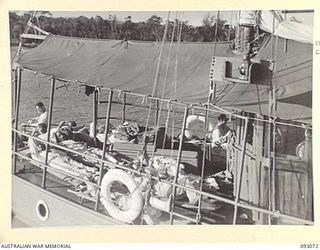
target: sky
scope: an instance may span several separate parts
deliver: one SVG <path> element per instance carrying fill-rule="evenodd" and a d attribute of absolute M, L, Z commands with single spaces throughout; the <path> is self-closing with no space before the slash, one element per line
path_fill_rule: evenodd
<path fill-rule="evenodd" d="M 116 15 L 118 20 L 125 20 L 125 17 L 131 16 L 133 22 L 145 21 L 153 15 L 161 16 L 165 20 L 167 19 L 169 11 L 51 11 L 53 17 L 74 17 L 85 16 L 89 18 L 94 17 L 98 15 L 105 19 L 109 18 L 109 15 Z M 209 14 L 217 16 L 217 11 L 211 10 L 213 11 L 208 10 L 206 11 L 186 11 L 180 12 L 174 11 L 170 11 L 170 15 L 169 20 L 174 20 L 177 16 L 179 20 L 187 21 L 187 19 L 189 24 L 196 26 L 202 25 L 203 17 Z M 300 21 L 304 23 L 309 25 L 313 25 L 313 13 L 301 13 L 297 14 L 287 14 L 288 19 L 293 16 Z M 220 11 L 220 18 L 227 21 L 229 23 L 234 24 L 236 19 L 236 15 L 237 11 Z M 23 14 L 22 12 L 18 14 Z"/>
<path fill-rule="evenodd" d="M 162 17 L 164 21 L 167 19 L 169 11 L 115 11 L 111 12 L 56 12 L 52 15 L 56 17 L 61 16 L 71 16 L 75 17 L 81 15 L 89 17 L 99 15 L 104 18 L 108 18 L 109 15 L 116 15 L 119 20 L 124 20 L 125 17 L 130 16 L 132 17 L 132 21 L 135 22 L 144 21 L 151 17 L 152 15 L 156 15 Z M 202 25 L 202 18 L 208 14 L 217 16 L 217 11 L 190 11 L 178 12 L 174 11 L 170 11 L 170 15 L 169 20 L 174 20 L 178 14 L 178 20 L 188 20 L 189 24 L 197 26 L 198 25 Z M 229 10 L 228 13 L 224 12 L 222 17 L 225 16 L 229 16 L 230 17 L 232 13 Z"/>

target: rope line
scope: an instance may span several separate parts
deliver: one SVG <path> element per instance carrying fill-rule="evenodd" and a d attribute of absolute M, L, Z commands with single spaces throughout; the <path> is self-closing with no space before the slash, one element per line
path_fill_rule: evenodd
<path fill-rule="evenodd" d="M 166 35 L 168 27 L 170 15 L 170 11 L 169 10 L 165 27 L 162 41 L 161 45 L 160 50 L 157 67 L 154 81 L 153 86 L 152 93 L 152 97 L 155 97 L 157 88 L 156 85 L 158 85 L 159 77 L 160 65 L 161 65 L 163 49 L 166 37 Z M 149 108 L 146 122 L 145 131 L 143 136 L 144 140 L 145 141 L 150 118 L 152 106 L 152 100 L 149 105 Z"/>

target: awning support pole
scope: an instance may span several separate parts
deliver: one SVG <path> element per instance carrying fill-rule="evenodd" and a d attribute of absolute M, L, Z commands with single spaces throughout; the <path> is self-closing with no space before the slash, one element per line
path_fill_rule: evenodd
<path fill-rule="evenodd" d="M 55 87 L 55 78 L 52 78 L 51 81 L 51 85 L 50 100 L 48 113 L 49 113 L 48 119 L 47 136 L 47 142 L 49 142 L 50 138 L 50 134 L 52 117 L 53 103 Z M 44 188 L 46 187 L 46 183 L 47 167 L 45 166 L 43 169 L 42 184 L 42 188 Z M 46 144 L 45 164 L 46 165 L 48 164 L 48 158 L 49 148 L 50 148 L 49 144 Z"/>
<path fill-rule="evenodd" d="M 155 101 L 156 108 L 155 121 L 156 126 L 158 126 L 159 118 L 159 101 L 157 98 Z"/>
<path fill-rule="evenodd" d="M 180 139 L 178 152 L 177 161 L 177 166 L 175 175 L 174 180 L 174 184 L 177 184 L 178 182 L 178 178 L 180 165 L 181 161 L 182 149 L 184 142 L 184 135 L 186 127 L 186 123 L 188 115 L 188 106 L 186 106 L 184 111 L 184 115 L 181 133 L 181 137 Z M 171 209 L 170 214 L 170 223 L 172 226 L 173 222 L 173 214 L 175 205 L 176 193 L 176 186 L 173 186 L 173 195 L 172 200 L 173 200 Z"/>
<path fill-rule="evenodd" d="M 109 93 L 108 104 L 106 116 L 105 125 L 104 138 L 102 154 L 101 159 L 102 157 L 102 161 L 105 161 L 105 154 L 107 150 L 108 135 L 110 120 L 111 110 L 113 95 L 113 90 L 111 89 L 110 88 Z M 102 177 L 104 166 L 104 162 L 102 162 L 100 167 L 98 183 L 98 187 L 97 200 L 95 204 L 95 209 L 97 212 L 99 205 L 100 201 L 99 201 L 101 189 L 100 191 L 102 179 Z"/>
<path fill-rule="evenodd" d="M 307 176 L 308 180 L 307 189 L 308 190 L 306 196 L 305 194 L 306 199 L 305 199 L 306 215 L 305 219 L 312 219 L 313 221 L 314 214 L 313 216 L 313 211 L 312 207 L 308 204 L 306 204 L 308 200 L 312 200 L 314 199 L 313 188 L 313 171 L 312 166 L 313 168 L 312 161 L 312 132 L 310 128 L 306 127 L 305 130 L 305 148 L 304 157 L 306 161 L 307 159 L 308 165 L 308 172 Z"/>
<path fill-rule="evenodd" d="M 126 119 L 126 94 L 124 91 L 123 96 L 123 101 L 122 116 L 122 123 L 124 123 Z"/>
<path fill-rule="evenodd" d="M 15 90 L 14 94 L 15 98 L 15 114 L 14 127 L 16 131 L 18 129 L 19 115 L 20 93 L 21 91 L 21 87 L 22 69 L 19 67 L 17 67 L 15 71 L 16 78 L 15 83 Z M 13 158 L 12 174 L 16 174 L 16 156 L 14 153 Z M 17 152 L 17 141 L 18 135 L 15 131 L 14 136 L 14 152 Z"/>
<path fill-rule="evenodd" d="M 200 187 L 199 186 L 200 191 L 203 191 L 203 183 L 205 167 L 206 154 L 207 150 L 207 138 L 208 120 L 208 105 L 206 105 L 205 108 L 205 115 L 204 113 L 205 119 L 205 125 L 204 129 L 205 133 L 205 137 L 202 145 L 203 147 L 202 164 L 201 168 L 201 172 Z M 199 197 L 197 213 L 196 221 L 197 219 L 197 224 L 200 224 L 201 222 L 201 210 L 202 200 L 202 196 L 200 193 Z M 212 150 L 208 150 L 208 154 L 210 154 Z M 211 147 L 211 145 L 208 146 Z M 209 155 L 208 159 L 210 157 Z"/>
<path fill-rule="evenodd" d="M 93 118 L 92 116 L 93 128 L 92 135 L 95 140 L 96 140 L 96 136 L 97 120 L 97 115 L 98 111 L 97 102 L 97 93 L 98 95 L 96 88 L 93 93 Z"/>
<path fill-rule="evenodd" d="M 233 224 L 235 225 L 236 223 L 237 218 L 238 206 L 240 195 L 241 186 L 243 170 L 245 159 L 245 154 L 246 148 L 248 123 L 249 119 L 247 116 L 245 119 L 245 124 L 243 137 L 242 148 L 241 160 L 240 165 L 240 169 L 238 174 L 237 183 L 236 194 L 234 208 Z"/>

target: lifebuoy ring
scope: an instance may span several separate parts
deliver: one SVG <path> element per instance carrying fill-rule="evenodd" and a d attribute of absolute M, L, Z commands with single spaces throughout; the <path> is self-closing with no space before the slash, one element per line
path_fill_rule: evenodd
<path fill-rule="evenodd" d="M 185 136 L 188 139 L 192 139 L 192 135 L 190 134 L 189 127 L 192 122 L 197 120 L 202 122 L 205 123 L 205 116 L 201 115 L 189 115 L 187 118 L 186 123 Z M 208 130 L 211 131 L 212 131 L 213 127 L 211 123 L 209 123 L 208 126 Z"/>
<path fill-rule="evenodd" d="M 143 204 L 143 199 L 138 184 L 134 180 L 131 175 L 122 170 L 115 169 L 110 170 L 104 175 L 101 186 L 101 201 L 108 213 L 114 218 L 119 220 L 123 222 L 130 223 L 134 221 L 140 214 L 142 210 Z M 126 186 L 130 193 L 130 200 L 126 200 L 126 209 L 122 210 L 120 206 L 115 204 L 112 198 L 113 195 L 111 191 L 111 187 L 114 182 L 120 183 Z"/>

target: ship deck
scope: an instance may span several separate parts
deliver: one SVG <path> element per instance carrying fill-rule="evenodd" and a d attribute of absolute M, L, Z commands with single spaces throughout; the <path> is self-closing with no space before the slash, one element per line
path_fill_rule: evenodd
<path fill-rule="evenodd" d="M 14 192 L 13 197 L 17 199 L 20 197 L 16 193 L 24 193 L 24 185 L 20 185 L 22 179 L 22 183 L 32 186 L 33 190 L 39 190 L 32 192 L 40 199 L 43 192 L 51 195 L 59 199 L 63 199 L 61 204 L 65 203 L 74 206 L 80 206 L 85 209 L 88 214 L 98 214 L 104 219 L 108 220 L 111 218 L 110 224 L 124 224 L 121 222 L 115 220 L 108 215 L 101 203 L 95 211 L 95 206 L 94 197 L 90 197 L 93 199 L 82 199 L 77 195 L 75 193 L 74 187 L 69 183 L 57 177 L 51 173 L 47 173 L 45 189 L 41 188 L 43 171 L 37 166 L 25 160 L 17 161 L 17 172 L 16 176 L 20 183 L 18 189 L 13 187 Z M 223 203 L 213 199 L 203 199 L 201 209 L 201 224 L 232 224 L 233 212 L 233 206 Z M 182 215 L 183 218 L 175 216 L 173 224 L 180 225 L 194 224 L 196 223 L 187 219 L 187 217 L 196 219 L 199 206 L 190 204 L 183 199 L 175 201 L 175 213 Z M 35 226 L 33 225 L 28 225 L 28 222 L 24 221 L 25 218 L 19 218 L 19 212 L 16 213 L 15 202 L 13 202 L 13 218 L 12 227 L 18 227 Z M 221 186 L 218 192 L 215 189 L 214 194 L 228 198 L 232 198 L 232 184 Z M 155 224 L 165 225 L 170 224 L 170 214 L 166 212 L 162 212 L 160 217 L 153 218 Z M 246 218 L 238 216 L 238 224 L 251 224 L 251 222 Z M 133 224 L 137 225 L 144 224 L 139 217 Z M 63 214 L 67 212 L 64 208 L 58 207 L 58 208 Z M 37 226 L 47 226 L 46 223 L 41 223 Z M 51 225 L 58 226 L 59 222 L 57 221 Z M 102 226 L 110 223 L 101 222 Z M 76 216 L 76 214 L 70 214 L 67 216 Z M 94 225 L 94 221 L 93 224 L 86 224 L 87 226 Z M 101 225 L 99 221 L 97 225 Z M 212 190 L 205 190 L 213 192 Z M 59 226 L 64 226 L 63 224 Z"/>

